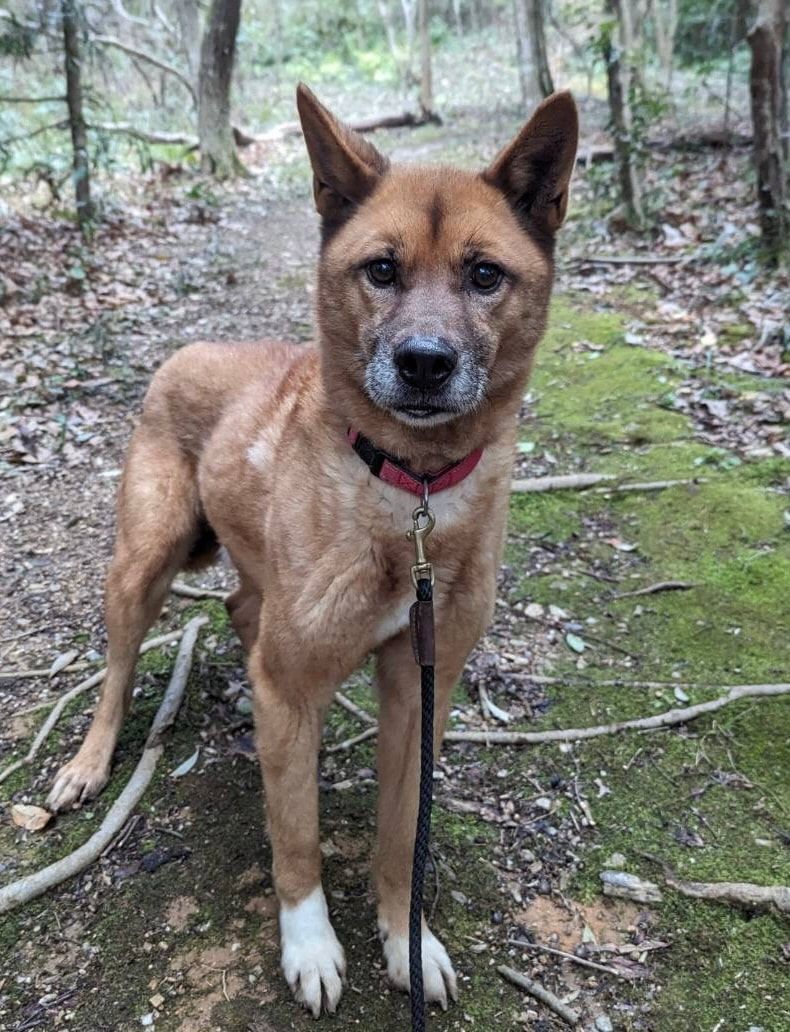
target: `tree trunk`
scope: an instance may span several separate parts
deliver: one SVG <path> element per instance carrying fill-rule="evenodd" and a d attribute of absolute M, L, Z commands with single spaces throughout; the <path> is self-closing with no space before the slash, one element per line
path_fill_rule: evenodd
<path fill-rule="evenodd" d="M 633 30 L 631 20 L 630 0 L 607 0 L 607 11 L 616 21 L 616 28 L 605 34 L 603 41 L 604 58 L 606 63 L 609 100 L 620 195 L 626 219 L 635 229 L 644 226 L 644 211 L 641 180 L 638 172 L 632 110 L 632 85 L 631 70 Z"/>
<path fill-rule="evenodd" d="M 790 237 L 788 223 L 787 197 L 781 129 L 783 100 L 782 95 L 782 54 L 785 26 L 784 0 L 759 0 L 755 20 L 747 35 L 751 50 L 750 91 L 754 140 L 753 159 L 757 176 L 759 215 L 763 243 L 770 260 L 778 263 L 786 254 Z"/>
<path fill-rule="evenodd" d="M 555 91 L 548 63 L 545 35 L 544 0 L 513 0 L 515 22 L 519 76 L 523 103 L 526 108 L 530 108 Z"/>
<path fill-rule="evenodd" d="M 414 71 L 415 49 L 416 29 L 418 5 L 419 0 L 401 0 L 401 5 L 403 16 L 406 41 L 406 63 L 404 77 L 404 84 L 410 89 L 417 81 Z"/>
<path fill-rule="evenodd" d="M 202 170 L 219 178 L 228 178 L 245 171 L 237 155 L 230 119 L 230 96 L 237 34 L 240 18 L 241 0 L 212 0 L 202 40 L 199 80 L 198 131 Z"/>
<path fill-rule="evenodd" d="M 87 231 L 94 215 L 90 189 L 90 174 L 87 143 L 87 129 L 83 111 L 82 85 L 81 78 L 82 67 L 78 17 L 75 0 L 60 0 L 63 26 L 66 91 L 73 155 L 73 177 L 78 222 L 83 233 Z"/>
<path fill-rule="evenodd" d="M 657 52 L 661 66 L 663 79 L 663 86 L 669 93 L 671 89 L 674 61 L 674 45 L 678 22 L 678 0 L 651 0 L 651 11 Z"/>
<path fill-rule="evenodd" d="M 200 14 L 197 0 L 176 0 L 175 4 L 179 27 L 181 45 L 187 64 L 191 80 L 197 85 L 200 63 Z"/>
<path fill-rule="evenodd" d="M 420 49 L 420 71 L 419 104 L 421 117 L 426 120 L 438 120 L 434 108 L 432 81 L 432 71 L 429 14 L 429 0 L 419 0 L 418 14 Z"/>

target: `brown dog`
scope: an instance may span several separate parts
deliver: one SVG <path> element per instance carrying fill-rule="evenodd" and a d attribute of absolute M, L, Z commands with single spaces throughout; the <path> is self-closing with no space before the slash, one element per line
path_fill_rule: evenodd
<path fill-rule="evenodd" d="M 104 787 L 129 697 L 137 652 L 178 570 L 213 557 L 221 541 L 238 569 L 241 584 L 228 603 L 233 622 L 247 651 L 280 910 L 283 971 L 297 998 L 314 1013 L 335 1009 L 341 996 L 345 957 L 330 922 L 321 885 L 317 769 L 324 714 L 338 685 L 374 652 L 380 696 L 378 843 L 375 862 L 378 919 L 389 978 L 408 991 L 407 919 L 418 778 L 419 680 L 407 632 L 413 551 L 405 536 L 416 500 L 410 490 L 430 471 L 445 471 L 429 501 L 437 523 L 428 548 L 436 573 L 437 650 L 435 743 L 439 747 L 454 684 L 491 615 L 505 526 L 517 417 L 537 343 L 543 333 L 553 273 L 553 237 L 564 217 L 577 140 L 577 114 L 569 93 L 547 99 L 516 138 L 481 175 L 449 168 L 394 167 L 369 143 L 339 123 L 304 86 L 297 97 L 324 232 L 318 274 L 318 346 L 196 344 L 175 353 L 154 377 L 130 449 L 119 494 L 117 543 L 107 582 L 108 671 L 92 726 L 77 756 L 58 773 L 49 800 L 59 810 L 91 798 Z M 425 998 L 443 1004 L 456 995 L 455 975 L 446 950 L 423 923 Z"/>

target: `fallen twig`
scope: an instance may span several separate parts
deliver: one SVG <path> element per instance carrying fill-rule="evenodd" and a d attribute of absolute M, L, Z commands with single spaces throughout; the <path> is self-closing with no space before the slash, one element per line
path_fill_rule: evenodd
<path fill-rule="evenodd" d="M 576 261 L 583 263 L 624 265 L 671 265 L 687 263 L 696 256 L 691 255 L 677 256 L 641 255 L 619 256 L 595 255 L 576 258 Z"/>
<path fill-rule="evenodd" d="M 600 493 L 638 491 L 658 491 L 677 486 L 695 485 L 704 482 L 704 478 L 681 479 L 631 483 L 619 482 L 615 475 L 607 474 L 581 473 L 511 480 L 511 493 L 539 493 L 562 490 L 585 490 L 593 488 Z M 600 484 L 607 484 L 599 488 Z"/>
<path fill-rule="evenodd" d="M 632 975 L 578 956 L 572 953 L 536 943 L 532 943 L 519 939 L 509 939 L 507 944 L 526 950 L 533 950 L 549 954 L 572 962 L 580 966 L 603 973 L 628 980 Z"/>
<path fill-rule="evenodd" d="M 375 724 L 359 734 L 334 745 L 327 747 L 326 752 L 331 753 L 348 750 L 360 743 L 378 735 L 378 724 Z"/>
<path fill-rule="evenodd" d="M 59 698 L 35 737 L 26 755 L 8 766 L 0 774 L 0 784 L 22 767 L 31 763 L 69 703 L 79 695 L 101 683 L 107 671 L 107 667 L 103 667 L 88 678 L 70 689 Z M 184 632 L 179 630 L 146 640 L 140 648 L 140 654 L 180 639 Z M 41 705 L 51 705 L 50 701 Z"/>
<path fill-rule="evenodd" d="M 498 973 L 507 980 L 525 991 L 548 1007 L 569 1025 L 574 1026 L 578 1025 L 580 1018 L 579 1013 L 565 1004 L 561 1000 L 538 983 L 506 965 L 501 965 L 497 967 Z"/>
<path fill-rule="evenodd" d="M 741 685 L 728 688 L 725 694 L 715 699 L 691 706 L 669 710 L 653 716 L 577 729 L 554 729 L 543 731 L 446 731 L 444 741 L 454 743 L 468 742 L 489 745 L 519 745 L 558 742 L 579 741 L 632 730 L 651 731 L 686 723 L 708 713 L 714 712 L 732 703 L 743 699 L 772 697 L 790 694 L 790 683 L 777 684 Z M 347 750 L 378 734 L 378 724 L 368 728 L 360 734 L 328 748 L 329 753 Z M 622 685 L 619 680 L 611 684 Z"/>
<path fill-rule="evenodd" d="M 698 584 L 692 582 L 676 581 L 662 581 L 636 590 L 624 592 L 616 593 L 610 597 L 614 600 L 637 597 L 667 591 L 678 591 L 689 590 L 699 586 Z"/>
<path fill-rule="evenodd" d="M 27 669 L 14 670 L 8 669 L 0 670 L 0 680 L 12 680 L 37 678 L 41 677 L 46 678 L 50 677 L 50 668 L 29 668 Z M 75 673 L 89 668 L 95 664 L 85 661 L 70 664 L 58 672 L 58 676 L 65 673 Z"/>
<path fill-rule="evenodd" d="M 341 706 L 363 723 L 370 725 L 376 725 L 376 718 L 355 703 L 345 695 L 339 691 L 335 693 L 335 701 Z"/>
<path fill-rule="evenodd" d="M 790 694 L 790 684 L 745 685 L 734 687 L 725 695 L 709 701 L 692 706 L 669 710 L 653 716 L 578 729 L 558 729 L 539 732 L 493 731 L 468 732 L 450 731 L 446 733 L 445 740 L 451 742 L 478 742 L 484 744 L 505 744 L 512 745 L 584 740 L 629 730 L 653 730 L 682 724 L 745 698 L 761 698 Z"/>
<path fill-rule="evenodd" d="M 681 880 L 668 864 L 652 854 L 644 853 L 645 857 L 661 867 L 667 885 L 686 896 L 701 899 L 738 904 L 758 909 L 775 909 L 784 914 L 790 913 L 790 886 L 781 885 L 769 886 L 738 882 L 698 882 Z"/>
<path fill-rule="evenodd" d="M 524 479 L 514 479 L 511 483 L 511 493 L 540 493 L 555 490 L 578 489 L 585 489 L 607 481 L 617 481 L 617 476 L 608 474 L 579 473 L 573 474 L 539 477 Z"/>
<path fill-rule="evenodd" d="M 224 601 L 228 598 L 229 593 L 221 590 L 198 587 L 186 584 L 182 582 L 172 582 L 170 589 L 171 593 L 183 597 L 197 599 L 215 598 Z"/>
<path fill-rule="evenodd" d="M 168 687 L 154 719 L 141 757 L 131 777 L 95 833 L 79 848 L 60 860 L 32 874 L 23 877 L 0 889 L 0 913 L 6 912 L 33 899 L 78 873 L 97 860 L 105 849 L 123 829 L 132 811 L 139 801 L 151 780 L 158 761 L 163 752 L 162 736 L 174 720 L 182 701 L 191 666 L 194 649 L 200 628 L 209 621 L 202 616 L 191 619 L 184 629 L 179 650 Z"/>

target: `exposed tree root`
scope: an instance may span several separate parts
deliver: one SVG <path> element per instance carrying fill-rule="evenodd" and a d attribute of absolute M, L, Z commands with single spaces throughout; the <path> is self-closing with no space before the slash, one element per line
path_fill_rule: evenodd
<path fill-rule="evenodd" d="M 35 737 L 26 755 L 11 764 L 0 773 L 0 785 L 18 769 L 31 763 L 69 703 L 81 694 L 101 683 L 107 671 L 107 667 L 103 667 L 69 690 L 59 698 Z M 140 654 L 169 643 L 179 640 L 185 632 L 179 630 L 146 640 L 141 647 Z M 65 670 L 75 669 L 71 667 Z"/>
<path fill-rule="evenodd" d="M 207 617 L 195 617 L 186 625 L 169 684 L 155 717 L 142 755 L 130 779 L 119 797 L 111 807 L 99 828 L 81 847 L 60 860 L 32 874 L 23 877 L 0 889 L 0 913 L 4 913 L 37 897 L 83 870 L 97 859 L 123 828 L 151 780 L 158 761 L 164 750 L 161 737 L 174 720 L 182 701 L 191 666 L 194 649 L 200 628 L 208 622 Z"/>

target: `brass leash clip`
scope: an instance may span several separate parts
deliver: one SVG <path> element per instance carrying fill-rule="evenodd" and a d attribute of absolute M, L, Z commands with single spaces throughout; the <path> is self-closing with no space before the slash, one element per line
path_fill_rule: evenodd
<path fill-rule="evenodd" d="M 413 527 L 407 534 L 407 538 L 414 542 L 415 550 L 415 562 L 411 568 L 411 577 L 415 589 L 419 580 L 428 579 L 433 586 L 434 582 L 434 573 L 432 565 L 426 558 L 425 549 L 425 540 L 435 527 L 435 518 L 428 505 L 428 485 L 426 480 L 424 486 L 422 503 L 412 513 Z"/>

